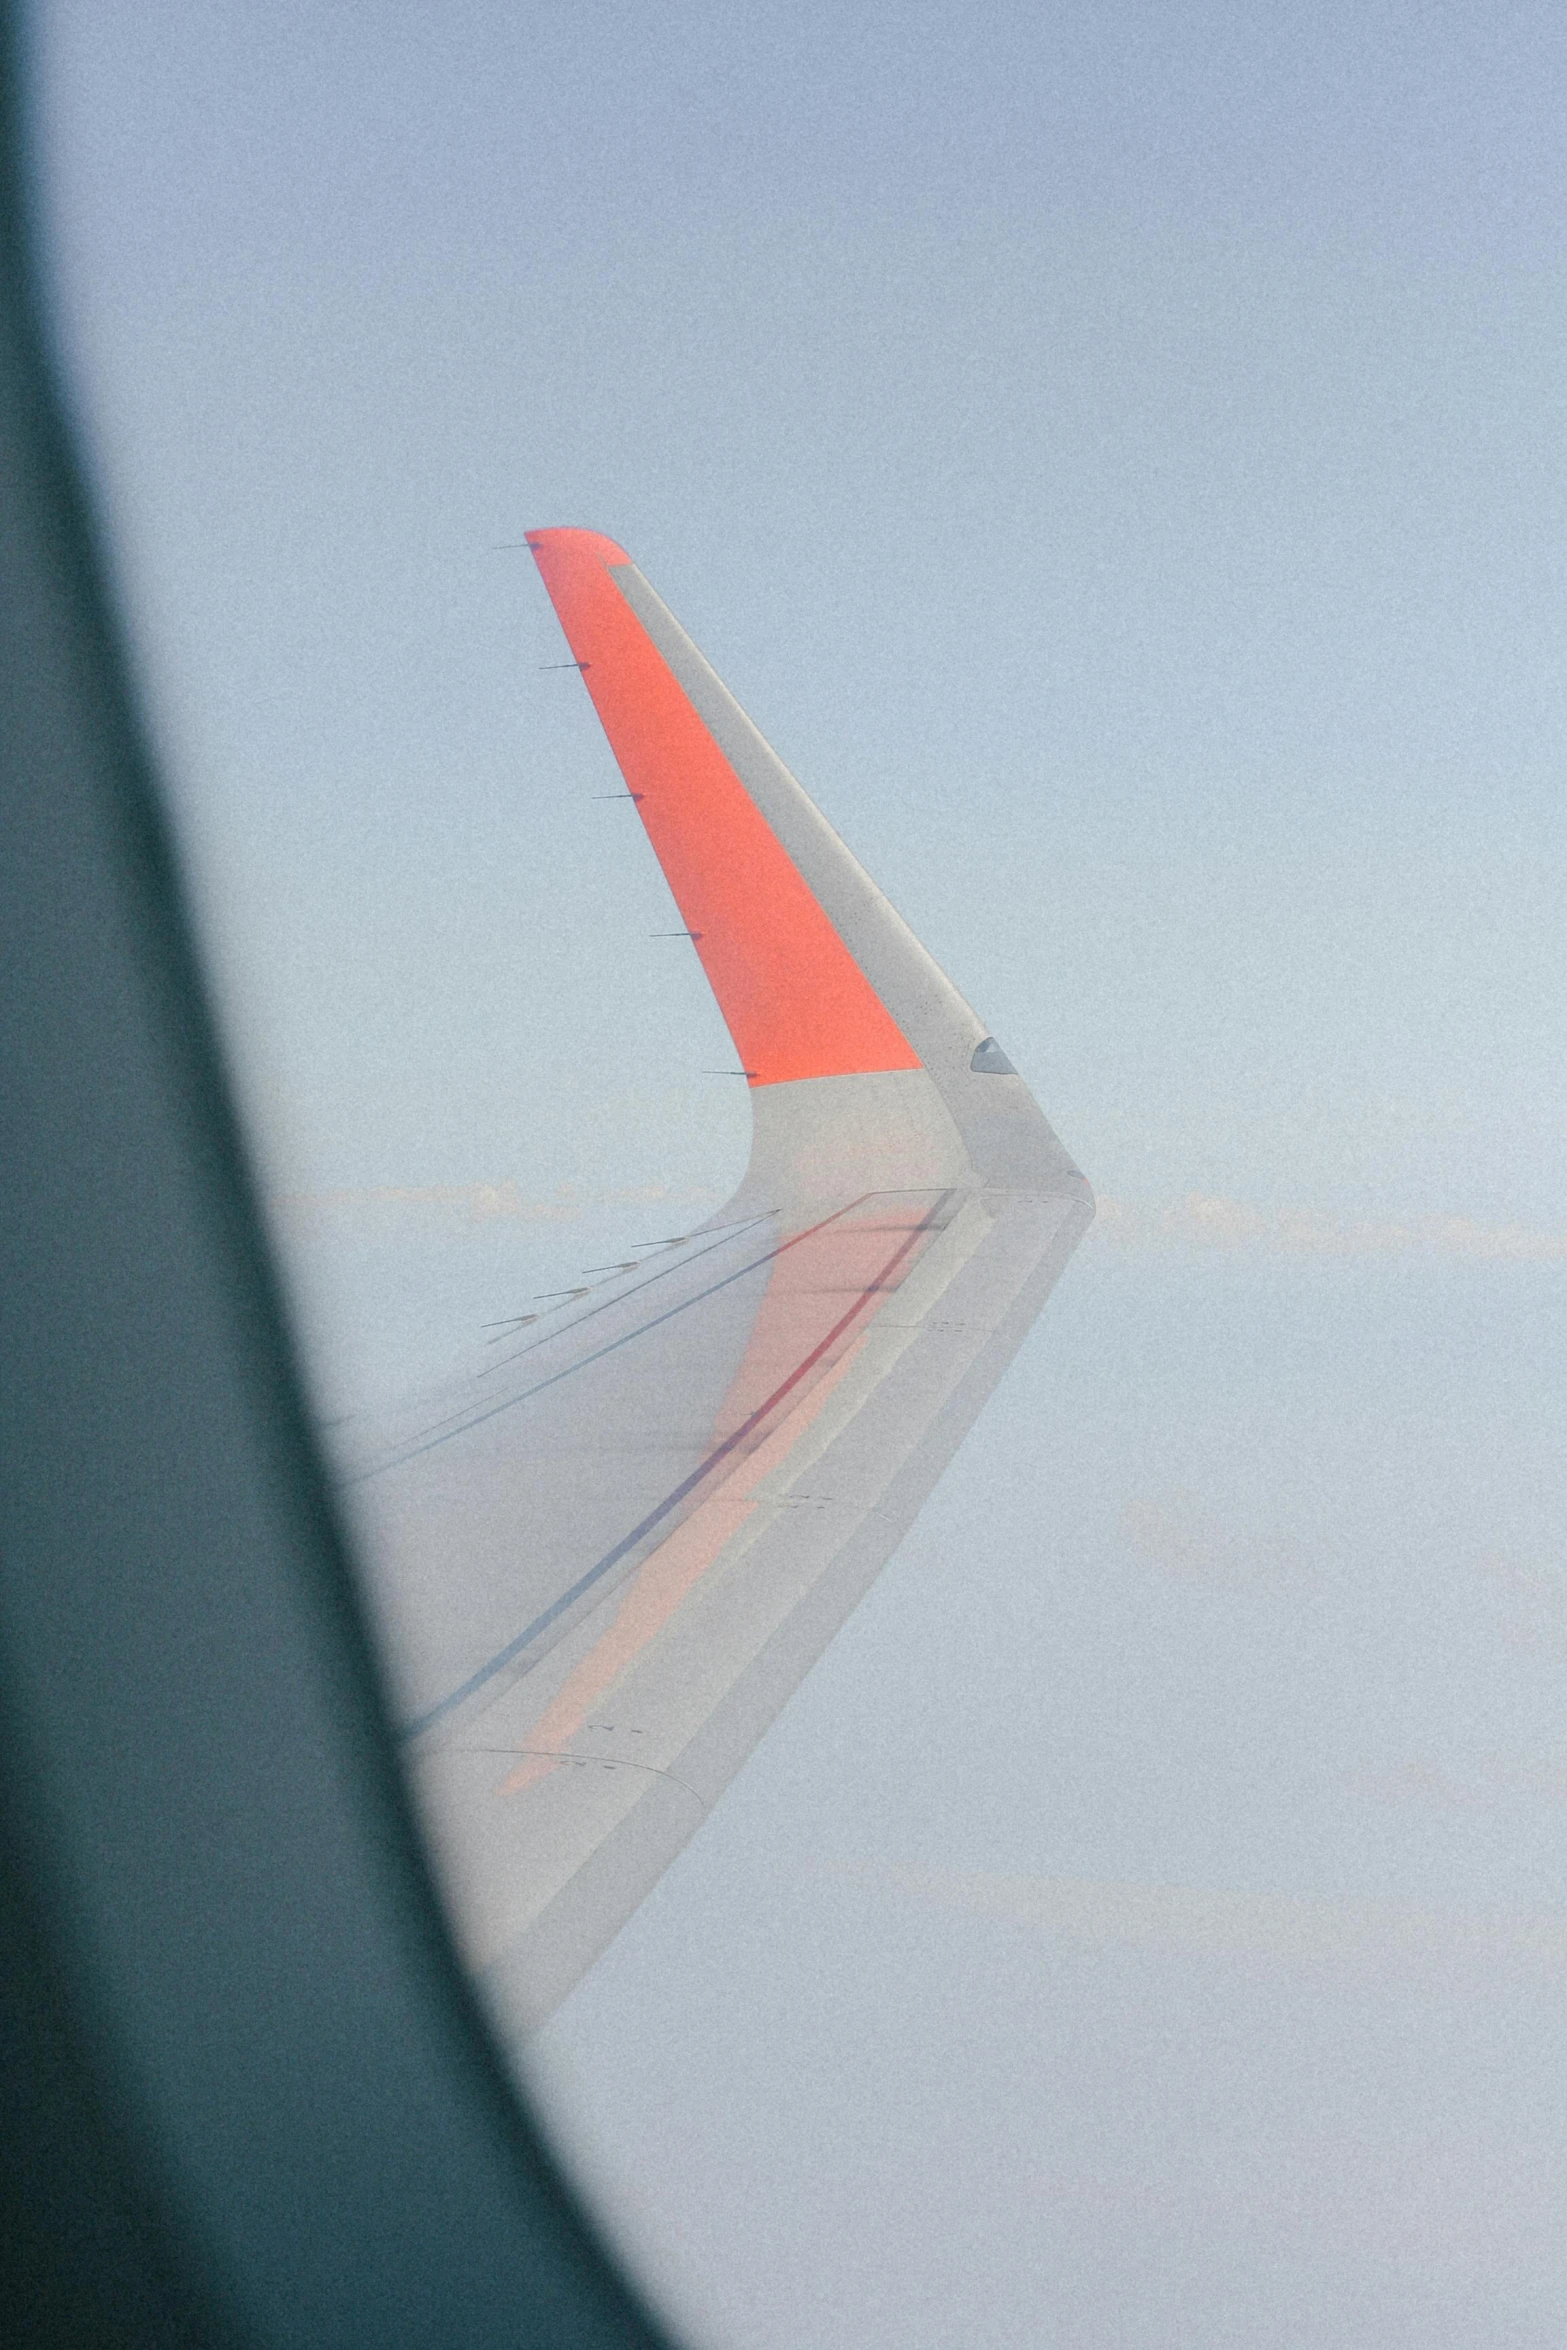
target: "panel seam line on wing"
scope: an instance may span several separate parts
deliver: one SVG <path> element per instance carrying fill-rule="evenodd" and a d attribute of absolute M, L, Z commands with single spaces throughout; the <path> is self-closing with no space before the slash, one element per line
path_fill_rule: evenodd
<path fill-rule="evenodd" d="M 583 1327 L 586 1321 L 699 1261 L 705 1255 L 779 1214 L 774 1208 L 719 1229 L 703 1248 L 650 1272 L 646 1280 L 628 1284 L 624 1289 L 528 1341 L 480 1370 L 475 1376 L 487 1379 L 523 1357 Z"/>
<path fill-rule="evenodd" d="M 459 1687 L 404 1729 L 403 1739 L 411 1740 L 479 1689 L 615 1566 L 721 1463 L 733 1453 L 814 1366 L 861 1313 L 872 1296 L 882 1294 L 888 1275 L 908 1256 L 922 1236 L 935 1228 L 936 1220 L 952 1193 L 946 1190 L 879 1271 L 876 1283 L 867 1287 L 827 1333 L 765 1400 L 628 1534 L 525 1629 Z"/>
<path fill-rule="evenodd" d="M 525 1402 L 662 1325 L 684 1311 L 703 1302 L 781 1256 L 800 1243 L 811 1238 L 868 1201 L 882 1196 L 893 1197 L 906 1195 L 871 1192 L 863 1194 L 765 1254 L 670 1309 L 534 1385 L 481 1413 L 448 1415 L 448 1422 L 437 1422 L 422 1440 L 367 1468 L 341 1478 L 344 1487 L 357 1486 L 392 1471 L 483 1424 L 507 1410 Z M 590 1309 L 594 1313 L 639 1294 L 641 1289 L 652 1286 L 651 1282 L 630 1287 L 619 1298 L 606 1301 L 606 1307 Z M 699 1256 L 711 1251 L 702 1251 L 668 1270 L 676 1272 L 700 1260 Z M 584 1315 L 567 1328 L 580 1328 L 588 1316 Z M 478 1376 L 488 1376 L 496 1366 L 487 1366 Z M 506 1359 L 513 1362 L 532 1348 Z M 952 1197 L 951 1189 L 941 1195 L 943 1199 Z"/>
<path fill-rule="evenodd" d="M 395 1469 L 534 1397 L 653 1330 L 771 1262 L 848 1213 L 875 1194 L 866 1194 L 835 1211 L 832 1215 L 675 1306 L 514 1396 L 428 1436 L 390 1459 L 343 1481 L 347 1485 L 359 1484 Z"/>
<path fill-rule="evenodd" d="M 557 1761 L 576 1767 L 594 1766 L 612 1770 L 624 1769 L 662 1777 L 689 1793 L 704 1812 L 711 1808 L 709 1804 L 688 1781 L 672 1770 L 621 1757 L 583 1756 L 575 1754 L 568 1748 L 552 1748 L 505 1746 L 462 1742 L 442 1751 L 508 1758 L 533 1758 Z"/>

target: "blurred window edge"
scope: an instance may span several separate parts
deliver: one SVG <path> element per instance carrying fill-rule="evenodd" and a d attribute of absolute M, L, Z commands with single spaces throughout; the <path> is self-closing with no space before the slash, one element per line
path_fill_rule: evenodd
<path fill-rule="evenodd" d="M 454 1955 L 410 1816 L 328 1482 L 317 1453 L 197 962 L 41 315 L 30 218 L 38 200 L 27 166 L 24 11 L 0 9 L 4 160 L 0 212 L 0 429 L 8 487 L 0 556 L 0 787 L 5 799 L 6 979 L 0 1091 L 5 1352 L 0 1391 L 0 1921 L 6 1980 L 6 2045 L 0 2069 L 0 2285 L 13 2337 L 31 2342 L 655 2345 L 661 2340 L 556 2170 L 490 2038 Z"/>

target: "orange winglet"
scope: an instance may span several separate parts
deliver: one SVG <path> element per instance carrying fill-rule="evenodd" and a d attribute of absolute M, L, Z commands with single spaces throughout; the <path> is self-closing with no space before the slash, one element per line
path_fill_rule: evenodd
<path fill-rule="evenodd" d="M 918 1067 L 917 1057 L 615 583 L 613 571 L 631 560 L 611 539 L 584 529 L 529 531 L 527 540 L 616 758 L 696 948 L 752 1086 L 806 1078 Z"/>

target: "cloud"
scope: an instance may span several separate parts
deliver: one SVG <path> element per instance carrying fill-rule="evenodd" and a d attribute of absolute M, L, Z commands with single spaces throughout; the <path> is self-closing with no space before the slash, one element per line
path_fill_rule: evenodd
<path fill-rule="evenodd" d="M 1567 1262 L 1567 1232 L 1556 1233 L 1515 1225 L 1484 1225 L 1467 1218 L 1432 1216 L 1400 1223 L 1340 1220 L 1314 1208 L 1290 1209 L 1272 1215 L 1235 1198 L 1193 1192 L 1170 1202 L 1138 1202 L 1099 1197 L 1095 1235 L 1118 1249 L 1183 1248 L 1356 1257 L 1403 1255 L 1499 1261 Z M 468 1224 L 504 1221 L 545 1224 L 568 1222 L 604 1208 L 643 1205 L 707 1211 L 721 1204 L 724 1194 L 706 1187 L 651 1185 L 594 1193 L 563 1183 L 548 1195 L 529 1195 L 510 1178 L 448 1185 L 347 1187 L 276 1193 L 267 1200 L 272 1213 L 290 1219 L 431 1213 Z"/>
<path fill-rule="evenodd" d="M 1543 1765 L 1531 1768 L 1505 1762 L 1485 1761 L 1453 1769 L 1432 1758 L 1416 1757 L 1396 1766 L 1346 1773 L 1342 1783 L 1352 1793 L 1384 1806 L 1413 1806 L 1440 1813 L 1492 1812 L 1542 1803 L 1556 1808 L 1567 1802 L 1567 1768 Z"/>
<path fill-rule="evenodd" d="M 707 1209 L 721 1204 L 722 1194 L 703 1187 L 675 1188 L 651 1185 L 594 1194 L 564 1183 L 546 1197 L 529 1197 L 513 1179 L 456 1185 L 363 1187 L 272 1194 L 267 1203 L 272 1212 L 290 1218 L 311 1218 L 343 1214 L 356 1216 L 432 1212 L 469 1224 L 505 1220 L 534 1223 L 569 1222 L 604 1207 L 650 1205 Z"/>
<path fill-rule="evenodd" d="M 1561 1974 L 1567 1967 L 1567 1912 L 1463 1907 L 1400 1901 L 1337 1900 L 1199 1887 L 922 1870 L 875 1863 L 823 1864 L 819 1873 L 858 1880 L 941 1910 L 1026 1925 L 1088 1947 L 1140 1948 L 1210 1958 L 1247 1957 L 1369 1971 L 1445 1968 L 1467 1960 L 1500 1960 Z"/>
<path fill-rule="evenodd" d="M 1180 1578 L 1205 1578 L 1214 1571 L 1220 1547 L 1211 1528 L 1198 1521 L 1183 1495 L 1156 1499 L 1135 1499 L 1127 1503 L 1121 1514 L 1121 1530 L 1140 1555 Z"/>
<path fill-rule="evenodd" d="M 1102 1239 L 1119 1248 L 1198 1247 L 1230 1251 L 1351 1257 L 1414 1256 L 1514 1262 L 1567 1262 L 1567 1232 L 1546 1231 L 1515 1224 L 1488 1225 L 1463 1217 L 1434 1215 L 1402 1221 L 1346 1220 L 1309 1207 L 1270 1214 L 1242 1200 L 1194 1192 L 1168 1202 L 1132 1202 L 1100 1197 L 1095 1230 Z"/>
<path fill-rule="evenodd" d="M 1226 1526 L 1179 1489 L 1130 1498 L 1120 1514 L 1120 1532 L 1139 1557 L 1179 1582 L 1198 1584 L 1298 1580 L 1308 1572 L 1308 1558 L 1301 1544 L 1289 1534 Z"/>

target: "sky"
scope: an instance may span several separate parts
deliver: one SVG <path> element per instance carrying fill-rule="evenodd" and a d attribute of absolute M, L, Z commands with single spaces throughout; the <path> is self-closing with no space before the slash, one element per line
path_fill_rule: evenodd
<path fill-rule="evenodd" d="M 581 523 L 619 538 L 1024 1072 L 1100 1195 L 1101 1213 L 1018 1361 L 899 1553 L 682 1859 L 540 2039 L 535 2076 L 569 2155 L 697 2350 L 951 2350 L 954 2344 L 1546 2346 L 1567 2324 L 1564 1468 L 1567 476 L 1567 23 L 1550 7 L 1127 5 L 237 7 L 47 0 L 32 11 L 35 126 L 53 317 L 241 1098 L 322 1407 L 427 1370 L 533 1291 L 716 1207 L 744 1166 L 748 1114 L 712 1003 L 625 804 L 521 540 L 536 525 Z"/>

